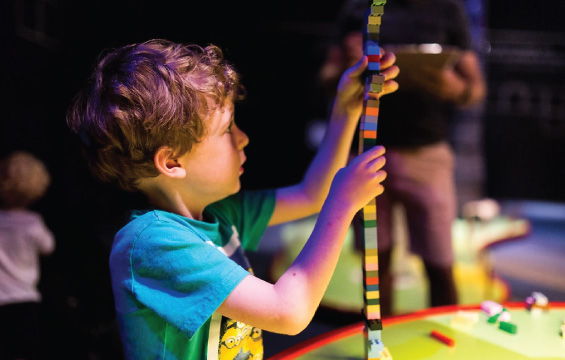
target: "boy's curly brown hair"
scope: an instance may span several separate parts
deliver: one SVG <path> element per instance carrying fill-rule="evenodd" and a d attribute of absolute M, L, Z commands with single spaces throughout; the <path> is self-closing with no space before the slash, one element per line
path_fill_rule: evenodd
<path fill-rule="evenodd" d="M 177 157 L 189 151 L 194 143 L 199 141 L 206 133 L 206 119 L 210 110 L 221 105 L 228 97 L 236 101 L 240 88 L 240 76 L 232 65 L 226 61 L 220 48 L 214 45 L 203 47 L 196 45 L 185 45 L 161 39 L 156 39 L 104 51 L 86 85 L 75 97 L 67 113 L 67 124 L 80 138 L 91 171 L 102 181 L 116 184 L 128 191 L 136 190 L 140 178 L 156 177 L 159 173 L 153 162 L 154 155 L 161 146 L 170 146 Z"/>

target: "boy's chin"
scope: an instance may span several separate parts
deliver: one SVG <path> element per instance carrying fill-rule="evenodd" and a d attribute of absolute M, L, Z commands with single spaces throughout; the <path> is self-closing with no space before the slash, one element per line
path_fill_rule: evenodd
<path fill-rule="evenodd" d="M 233 195 L 237 193 L 241 190 L 241 182 L 238 181 L 237 184 L 227 196 L 229 196 Z"/>

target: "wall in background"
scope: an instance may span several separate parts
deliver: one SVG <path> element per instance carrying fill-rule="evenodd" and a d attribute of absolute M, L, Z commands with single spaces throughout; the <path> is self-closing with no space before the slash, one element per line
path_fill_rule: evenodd
<path fill-rule="evenodd" d="M 515 2 L 490 2 L 488 12 L 488 35 L 489 48 L 486 57 L 489 91 L 485 118 L 486 190 L 488 195 L 496 198 L 533 199 L 565 202 L 565 166 L 565 70 L 565 25 L 558 19 L 565 10 L 565 3 L 558 1 L 545 1 L 542 6 L 532 6 L 528 2 L 520 0 Z"/>

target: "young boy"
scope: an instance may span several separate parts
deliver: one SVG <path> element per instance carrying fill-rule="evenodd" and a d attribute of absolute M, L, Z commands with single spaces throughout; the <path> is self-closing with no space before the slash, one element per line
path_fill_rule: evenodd
<path fill-rule="evenodd" d="M 82 139 L 91 170 L 102 180 L 115 183 L 127 190 L 140 190 L 147 198 L 153 209 L 138 213 L 116 234 L 110 257 L 110 264 L 117 316 L 127 359 L 261 359 L 263 354 L 261 330 L 296 335 L 309 324 L 332 276 L 344 238 L 355 213 L 382 191 L 384 148 L 376 147 L 359 156 L 344 168 L 362 109 L 364 88 L 361 76 L 367 65 L 366 57 L 343 75 L 326 138 L 300 184 L 274 190 L 239 191 L 248 137 L 234 122 L 234 105 L 240 90 L 239 76 L 216 46 L 183 45 L 163 40 L 152 40 L 109 51 L 101 58 L 86 88 L 78 95 L 69 111 L 68 124 Z M 318 213 L 319 219 L 308 241 L 292 266 L 273 285 L 255 277 L 244 254 L 245 250 L 255 250 L 266 227 Z M 395 91 L 398 68 L 392 65 L 395 56 L 387 53 L 381 61 L 387 81 L 382 95 Z"/>

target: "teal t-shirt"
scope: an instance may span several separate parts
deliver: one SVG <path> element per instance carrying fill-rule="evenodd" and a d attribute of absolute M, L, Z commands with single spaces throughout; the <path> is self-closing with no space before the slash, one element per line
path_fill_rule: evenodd
<path fill-rule="evenodd" d="M 261 237 L 274 210 L 275 194 L 273 190 L 240 192 L 205 208 L 204 221 L 198 221 L 165 211 L 153 210 L 138 214 L 116 234 L 110 256 L 110 265 L 115 306 L 125 354 L 128 360 L 155 359 L 169 360 L 204 359 L 263 359 L 262 331 L 222 316 L 214 312 L 244 277 L 253 272 L 244 251 L 257 249 Z"/>

